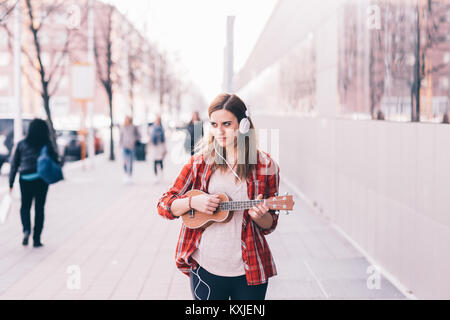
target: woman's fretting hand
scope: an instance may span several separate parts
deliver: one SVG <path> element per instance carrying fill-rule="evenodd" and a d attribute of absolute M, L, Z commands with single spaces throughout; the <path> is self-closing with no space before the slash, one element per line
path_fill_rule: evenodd
<path fill-rule="evenodd" d="M 264 217 L 269 210 L 269 208 L 266 204 L 262 203 L 261 203 L 248 210 L 250 211 L 249 212 L 249 214 L 254 220 L 258 220 Z M 261 193 L 259 196 L 258 194 L 257 200 L 259 200 L 263 199 L 263 195 Z"/>
<path fill-rule="evenodd" d="M 196 196 L 192 197 L 191 202 L 191 207 L 197 211 L 213 215 L 215 211 L 219 205 L 221 201 L 218 195 L 201 194 L 203 195 L 201 195 Z"/>
<path fill-rule="evenodd" d="M 254 207 L 248 211 L 251 218 L 257 225 L 263 229 L 270 229 L 272 226 L 274 221 L 271 214 L 269 212 L 269 208 L 266 204 L 262 203 Z M 261 194 L 256 198 L 259 200 L 263 199 L 263 195 Z"/>

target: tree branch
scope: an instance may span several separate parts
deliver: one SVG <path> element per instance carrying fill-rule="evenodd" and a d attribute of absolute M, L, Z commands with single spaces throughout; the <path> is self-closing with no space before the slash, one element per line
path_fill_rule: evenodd
<path fill-rule="evenodd" d="M 42 90 L 38 89 L 34 84 L 36 82 L 32 80 L 29 74 L 25 71 L 22 73 L 24 74 L 26 78 L 28 83 L 29 83 L 30 87 L 40 95 L 42 95 Z"/>
<path fill-rule="evenodd" d="M 2 23 L 11 13 L 15 8 L 16 6 L 20 1 L 21 0 L 16 0 L 15 4 L 13 5 L 9 8 L 7 8 L 6 3 L 9 1 L 7 0 L 3 0 L 0 4 L 0 8 L 2 7 L 6 8 L 6 10 L 5 14 L 1 17 L 0 18 L 0 23 Z"/>

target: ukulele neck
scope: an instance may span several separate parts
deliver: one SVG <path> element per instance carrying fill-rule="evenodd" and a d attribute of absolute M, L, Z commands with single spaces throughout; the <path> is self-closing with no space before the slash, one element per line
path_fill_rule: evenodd
<path fill-rule="evenodd" d="M 227 211 L 244 210 L 249 209 L 253 207 L 258 204 L 265 202 L 262 198 L 261 200 L 253 200 L 239 201 L 235 201 L 221 202 L 219 206 L 221 211 L 222 210 Z"/>

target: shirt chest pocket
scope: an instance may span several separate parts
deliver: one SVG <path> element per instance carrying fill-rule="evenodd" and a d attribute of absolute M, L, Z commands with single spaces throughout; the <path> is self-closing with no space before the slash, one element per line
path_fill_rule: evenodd
<path fill-rule="evenodd" d="M 253 193 L 252 198 L 255 199 L 259 194 L 263 194 L 264 195 L 266 188 L 266 182 L 264 178 L 265 177 L 253 181 Z"/>

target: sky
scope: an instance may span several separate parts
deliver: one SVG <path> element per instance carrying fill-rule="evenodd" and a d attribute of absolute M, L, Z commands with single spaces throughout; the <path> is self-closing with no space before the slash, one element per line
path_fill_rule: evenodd
<path fill-rule="evenodd" d="M 234 34 L 235 39 L 234 48 L 234 68 L 237 73 L 245 63 L 277 2 L 277 0 L 104 0 L 113 4 L 121 11 L 126 14 L 136 27 L 149 37 L 160 49 L 168 51 L 173 57 L 177 57 L 181 64 L 183 73 L 197 85 L 203 93 L 206 100 L 209 101 L 222 91 L 223 69 L 223 55 L 226 33 L 226 16 L 235 15 Z"/>

